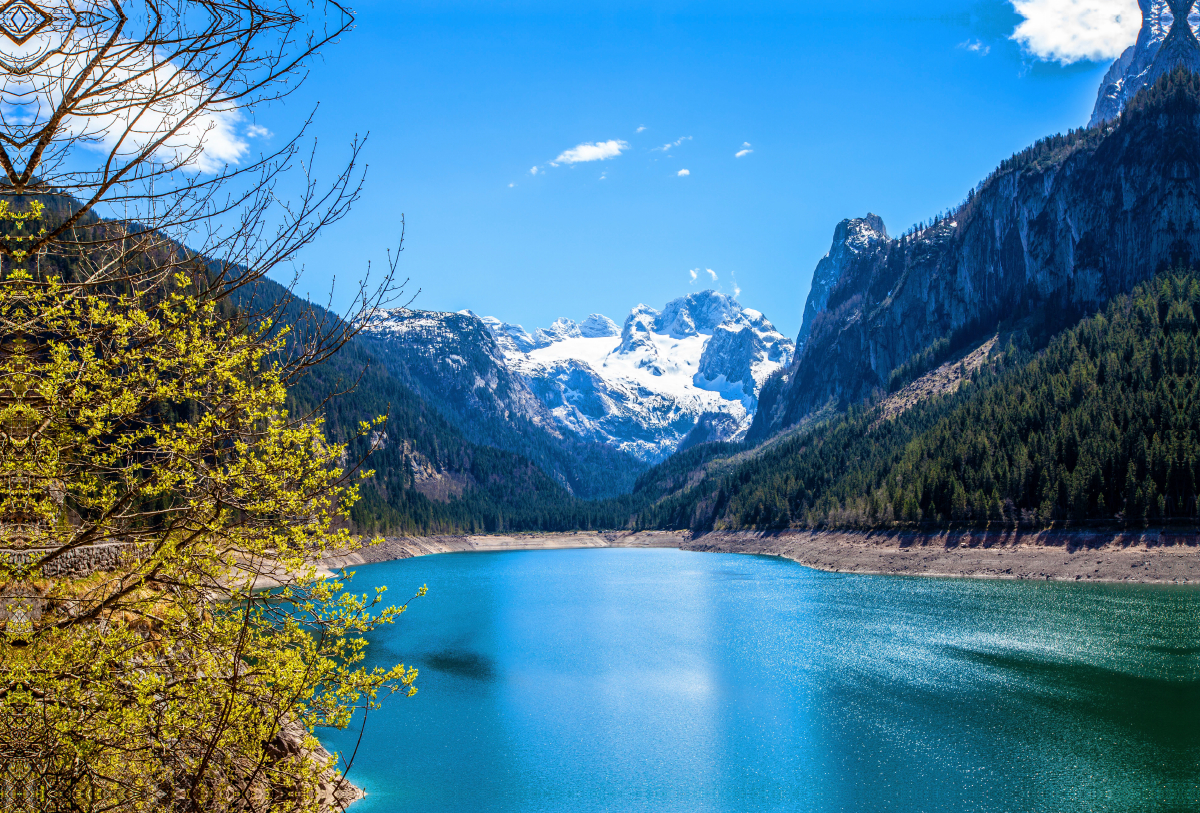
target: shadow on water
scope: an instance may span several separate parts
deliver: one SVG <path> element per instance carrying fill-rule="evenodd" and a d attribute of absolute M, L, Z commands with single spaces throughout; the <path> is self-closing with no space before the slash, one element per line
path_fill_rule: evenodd
<path fill-rule="evenodd" d="M 1195 735 L 1200 728 L 1200 679 L 1167 678 L 1135 674 L 1094 664 L 1061 662 L 1006 653 L 989 653 L 958 647 L 947 647 L 954 657 L 1009 673 L 1037 690 L 1043 701 L 1058 707 L 1069 705 L 1077 719 L 1116 726 L 1130 734 L 1195 758 L 1200 757 L 1200 739 Z M 1190 647 L 1171 647 L 1171 654 L 1191 654 Z"/>
<path fill-rule="evenodd" d="M 453 650 L 444 650 L 419 658 L 422 664 L 435 671 L 455 676 L 486 682 L 493 682 L 498 676 L 498 670 L 493 659 L 479 653 Z"/>

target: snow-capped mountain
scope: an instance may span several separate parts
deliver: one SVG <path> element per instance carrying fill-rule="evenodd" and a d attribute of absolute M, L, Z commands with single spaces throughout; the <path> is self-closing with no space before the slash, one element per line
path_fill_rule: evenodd
<path fill-rule="evenodd" d="M 558 318 L 551 327 L 528 333 L 523 327 L 484 317 L 510 368 L 521 375 L 559 424 L 583 438 L 606 442 L 649 462 L 660 459 L 673 452 L 704 417 L 706 427 L 721 427 L 724 439 L 740 437 L 750 425 L 761 385 L 772 372 L 790 363 L 796 347 L 759 312 L 742 306 L 730 296 L 706 290 L 669 302 L 662 311 L 640 304 L 631 311 L 621 329 L 604 315 L 593 314 L 581 324 Z"/>
<path fill-rule="evenodd" d="M 1200 30 L 1200 16 L 1195 7 L 1196 0 L 1138 0 L 1143 19 L 1137 42 L 1125 50 L 1109 69 L 1101 83 L 1089 127 L 1115 119 L 1120 114 L 1126 103 L 1142 89 L 1151 85 L 1162 75 L 1181 65 L 1195 71 L 1200 70 L 1200 43 L 1196 40 Z M 1175 26 L 1177 13 L 1180 24 Z"/>

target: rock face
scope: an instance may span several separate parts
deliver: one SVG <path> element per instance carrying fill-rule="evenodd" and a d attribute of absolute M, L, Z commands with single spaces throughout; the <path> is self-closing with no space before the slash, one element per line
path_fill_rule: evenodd
<path fill-rule="evenodd" d="M 1200 31 L 1200 17 L 1189 0 L 1138 0 L 1144 21 L 1135 45 L 1129 47 L 1112 65 L 1102 81 L 1089 127 L 1113 120 L 1138 91 L 1153 84 L 1160 77 L 1181 63 L 1194 71 L 1200 71 L 1200 50 L 1196 46 L 1196 36 Z M 1174 25 L 1176 18 L 1182 23 L 1178 27 Z"/>
<path fill-rule="evenodd" d="M 887 241 L 888 237 L 882 218 L 870 213 L 865 218 L 845 219 L 836 227 L 830 252 L 819 262 L 815 270 L 796 345 L 797 351 L 801 351 L 807 342 L 816 315 L 824 310 L 828 301 L 830 291 L 858 255 L 874 249 L 879 243 Z"/>
<path fill-rule="evenodd" d="M 594 313 L 581 326 L 561 318 L 549 329 L 535 331 L 528 349 L 506 338 L 527 332 L 493 319 L 485 318 L 512 369 L 520 373 L 559 426 L 582 438 L 617 447 L 649 463 L 671 454 L 700 424 L 702 429 L 692 442 L 740 438 L 749 427 L 763 381 L 791 361 L 795 347 L 759 312 L 744 308 L 730 296 L 705 290 L 673 301 L 660 311 L 642 304 L 632 309 L 619 332 L 613 321 Z"/>
<path fill-rule="evenodd" d="M 500 415 L 508 419 L 524 419 L 536 425 L 555 426 L 542 404 L 530 391 L 525 381 L 510 371 L 494 331 L 471 313 L 442 313 L 401 309 L 378 312 L 363 331 L 366 338 L 384 346 L 378 356 L 391 368 L 402 370 L 402 379 L 416 384 L 422 395 L 428 394 L 444 409 L 456 415 Z M 512 339 L 514 333 L 500 331 L 504 337 Z"/>
<path fill-rule="evenodd" d="M 1002 320 L 1039 320 L 1046 330 L 1056 318 L 1061 328 L 1116 294 L 1126 292 L 1164 266 L 1200 257 L 1200 77 L 1176 72 L 1128 104 L 1114 127 L 1090 129 L 1048 139 L 1005 163 L 950 217 L 900 240 L 870 240 L 858 251 L 847 244 L 862 232 L 839 226 L 830 258 L 839 257 L 840 274 L 827 293 L 814 287 L 805 318 L 807 341 L 792 366 L 765 386 L 750 437 L 753 441 L 792 425 L 830 402 L 845 404 L 860 401 L 888 387 L 889 373 L 942 338 L 962 346 L 990 335 Z M 1181 29 L 1198 45 L 1188 27 Z"/>

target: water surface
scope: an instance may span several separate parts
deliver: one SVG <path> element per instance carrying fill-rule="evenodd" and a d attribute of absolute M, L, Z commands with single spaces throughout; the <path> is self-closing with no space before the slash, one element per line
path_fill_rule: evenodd
<path fill-rule="evenodd" d="M 928 579 L 826 574 L 773 558 L 660 550 L 603 549 L 439 555 L 357 568 L 357 589 L 386 583 L 397 600 L 427 582 L 430 595 L 413 603 L 399 625 L 374 635 L 370 662 L 415 664 L 421 671 L 416 698 L 392 698 L 370 715 L 350 778 L 370 793 L 351 813 L 514 811 L 522 813 L 840 811 L 1200 811 L 1200 591 L 1189 588 Z M 355 731 L 319 732 L 325 744 L 349 754 L 358 736 Z"/>

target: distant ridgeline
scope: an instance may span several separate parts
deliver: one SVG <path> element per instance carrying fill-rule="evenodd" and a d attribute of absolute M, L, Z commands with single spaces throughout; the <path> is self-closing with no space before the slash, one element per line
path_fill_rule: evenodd
<path fill-rule="evenodd" d="M 713 443 L 699 429 L 677 446 L 681 451 L 650 469 L 624 452 L 565 433 L 506 371 L 504 354 L 473 316 L 460 332 L 438 338 L 446 354 L 393 354 L 381 340 L 363 335 L 292 392 L 297 406 L 314 405 L 367 370 L 356 391 L 333 398 L 326 412 L 330 436 L 347 438 L 360 421 L 388 411 L 391 419 L 369 464 L 376 472 L 353 516 L 360 529 L 411 533 L 625 528 L 940 527 L 991 524 L 1196 522 L 1200 418 L 1197 367 L 1200 237 L 1200 77 L 1185 67 L 1144 69 L 1127 85 L 1158 71 L 1158 78 L 1097 126 L 1048 138 L 1007 160 L 954 210 L 893 239 L 876 216 L 841 223 L 829 256 L 818 266 L 794 357 L 757 389 L 757 410 L 746 441 Z M 1200 43 L 1185 24 L 1175 38 L 1160 39 L 1157 55 L 1200 55 Z M 351 453 L 363 454 L 373 442 L 364 438 Z"/>

